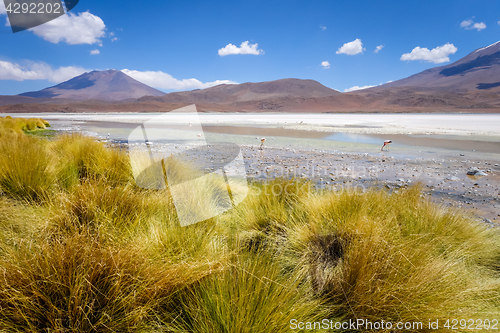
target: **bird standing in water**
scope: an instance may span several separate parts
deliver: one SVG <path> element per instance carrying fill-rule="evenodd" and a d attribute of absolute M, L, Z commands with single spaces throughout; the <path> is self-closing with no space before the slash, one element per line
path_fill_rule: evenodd
<path fill-rule="evenodd" d="M 393 142 L 390 140 L 385 140 L 383 145 L 381 149 L 382 152 L 385 146 L 389 147 L 387 146 Z"/>
<path fill-rule="evenodd" d="M 261 150 L 263 150 L 263 146 L 266 139 L 264 138 L 261 139 L 261 144 L 259 148 Z"/>

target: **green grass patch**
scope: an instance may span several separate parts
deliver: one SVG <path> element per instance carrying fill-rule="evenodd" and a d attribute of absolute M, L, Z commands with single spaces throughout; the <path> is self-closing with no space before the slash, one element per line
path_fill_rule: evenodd
<path fill-rule="evenodd" d="M 46 138 L 52 138 L 56 136 L 57 135 L 57 131 L 56 130 L 46 129 L 37 129 L 39 130 L 29 131 L 25 131 L 26 134 L 39 137 Z"/>

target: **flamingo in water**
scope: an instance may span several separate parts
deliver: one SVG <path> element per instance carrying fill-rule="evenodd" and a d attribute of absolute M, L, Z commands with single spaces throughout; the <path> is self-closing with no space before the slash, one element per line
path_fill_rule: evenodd
<path fill-rule="evenodd" d="M 381 149 L 382 152 L 384 148 L 386 146 L 387 146 L 393 142 L 390 140 L 385 140 L 383 145 Z"/>
<path fill-rule="evenodd" d="M 261 150 L 263 150 L 263 146 L 266 139 L 264 138 L 261 139 L 261 144 L 259 148 Z"/>

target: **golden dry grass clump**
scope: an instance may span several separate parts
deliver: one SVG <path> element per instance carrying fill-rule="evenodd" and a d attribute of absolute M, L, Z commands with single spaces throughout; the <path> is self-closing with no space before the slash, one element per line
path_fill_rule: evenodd
<path fill-rule="evenodd" d="M 500 311 L 500 244 L 498 231 L 481 225 L 462 212 L 445 209 L 424 199 L 418 186 L 390 194 L 381 190 L 331 192 L 316 190 L 309 181 L 277 179 L 264 183 L 252 183 L 247 197 L 235 208 L 208 220 L 185 227 L 180 227 L 174 200 L 167 190 L 143 189 L 135 184 L 132 167 L 126 152 L 81 135 L 64 135 L 48 140 L 2 129 L 0 134 L 10 138 L 0 142 L 0 332 L 290 332 L 292 322 L 318 322 L 324 319 L 335 321 L 353 319 L 424 322 L 424 332 L 428 320 L 452 318 L 497 318 Z M 182 177 L 188 166 L 171 162 L 169 171 Z M 221 185 L 207 177 L 205 185 L 217 189 Z M 184 193 L 196 205 L 195 196 Z"/>
<path fill-rule="evenodd" d="M 22 118 L 12 118 L 12 116 L 0 117 L 0 133 L 7 130 L 12 131 L 19 133 L 23 131 L 34 131 L 40 129 L 44 129 L 50 126 L 49 122 L 43 119 L 39 118 L 28 118 L 30 119 Z"/>
<path fill-rule="evenodd" d="M 397 194 L 390 195 L 380 191 L 330 193 L 308 197 L 306 206 L 308 222 L 287 228 L 288 242 L 285 250 L 288 264 L 302 267 L 302 274 L 310 280 L 314 290 L 328 300 L 335 315 L 352 318 L 365 318 L 371 320 L 412 321 L 445 320 L 451 316 L 485 316 L 491 319 L 499 312 L 494 302 L 479 302 L 479 299 L 495 298 L 499 286 L 496 278 L 500 255 L 497 231 L 478 225 L 459 213 L 445 210 L 421 198 L 421 191 L 417 186 Z"/>

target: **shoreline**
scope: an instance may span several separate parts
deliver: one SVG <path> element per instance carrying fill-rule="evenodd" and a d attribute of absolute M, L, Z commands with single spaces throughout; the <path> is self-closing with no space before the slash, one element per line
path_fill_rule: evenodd
<path fill-rule="evenodd" d="M 494 136 L 500 140 L 500 113 L 364 113 L 247 113 L 243 112 L 233 113 L 216 112 L 212 113 L 199 112 L 198 114 L 203 125 L 260 126 L 284 127 L 290 129 L 296 129 L 321 132 L 343 132 L 381 134 L 414 134 L 475 135 Z M 163 113 L 132 113 L 128 112 L 118 113 L 106 113 L 3 113 L 14 117 L 42 117 L 48 120 L 77 122 L 100 121 L 123 123 L 140 123 Z"/>

